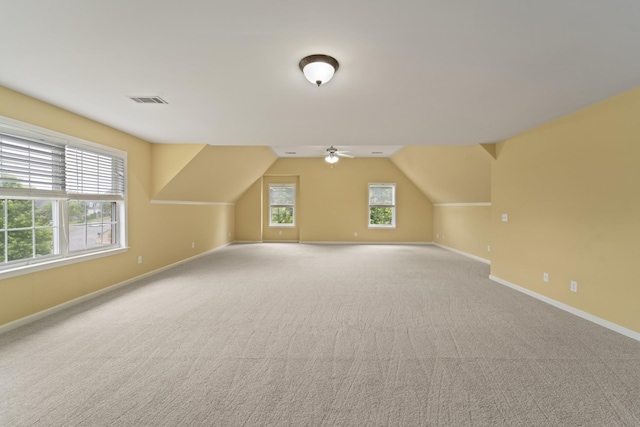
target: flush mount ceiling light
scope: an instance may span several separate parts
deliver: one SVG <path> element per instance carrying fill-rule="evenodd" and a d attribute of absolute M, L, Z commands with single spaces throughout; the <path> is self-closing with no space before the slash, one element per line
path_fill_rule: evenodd
<path fill-rule="evenodd" d="M 339 64 L 337 60 L 330 56 L 321 54 L 317 54 L 308 56 L 302 59 L 299 64 L 299 67 L 305 76 L 307 80 L 319 86 L 326 83 L 331 80 L 334 74 L 339 69 Z"/>

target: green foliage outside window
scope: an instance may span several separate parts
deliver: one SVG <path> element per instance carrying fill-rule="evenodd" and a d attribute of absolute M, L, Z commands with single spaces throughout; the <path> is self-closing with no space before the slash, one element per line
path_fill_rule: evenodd
<path fill-rule="evenodd" d="M 291 184 L 269 184 L 269 191 L 270 217 L 270 225 L 276 225 L 280 224 L 293 225 L 295 221 L 294 217 L 295 195 L 295 185 Z"/>
<path fill-rule="evenodd" d="M 271 207 L 271 224 L 293 224 L 293 207 Z"/>
<path fill-rule="evenodd" d="M 370 207 L 370 224 L 375 225 L 391 225 L 393 220 L 392 219 L 393 215 L 391 207 Z"/>
<path fill-rule="evenodd" d="M 35 256 L 49 255 L 53 253 L 53 206 L 52 201 L 12 199 L 1 199 L 0 204 L 0 229 L 0 258 L 2 262 L 31 258 Z"/>

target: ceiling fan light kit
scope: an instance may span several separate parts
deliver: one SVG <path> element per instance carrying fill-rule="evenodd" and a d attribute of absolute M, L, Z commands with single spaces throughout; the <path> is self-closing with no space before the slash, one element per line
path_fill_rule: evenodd
<path fill-rule="evenodd" d="M 299 62 L 299 67 L 308 81 L 319 86 L 330 81 L 339 67 L 338 61 L 334 58 L 330 56 L 322 54 L 314 54 L 316 55 L 311 55 L 304 58 Z"/>
<path fill-rule="evenodd" d="M 325 157 L 325 161 L 331 164 L 333 164 L 339 161 L 339 157 L 336 155 L 332 153 L 330 153 Z"/>
<path fill-rule="evenodd" d="M 328 163 L 333 164 L 339 161 L 339 157 L 342 157 L 353 158 L 353 156 L 347 153 L 350 153 L 347 151 L 338 151 L 336 147 L 330 146 L 331 147 L 326 150 L 327 154 L 324 160 Z"/>

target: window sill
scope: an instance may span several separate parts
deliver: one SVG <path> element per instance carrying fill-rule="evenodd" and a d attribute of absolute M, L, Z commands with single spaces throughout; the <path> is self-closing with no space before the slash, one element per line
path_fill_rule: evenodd
<path fill-rule="evenodd" d="M 371 229 L 394 229 L 397 227 L 394 225 L 369 225 L 368 228 Z"/>
<path fill-rule="evenodd" d="M 297 226 L 294 224 L 277 224 L 271 225 L 270 223 L 269 228 L 294 228 Z"/>
<path fill-rule="evenodd" d="M 97 252 L 87 253 L 71 256 L 64 258 L 58 258 L 35 264 L 25 265 L 0 271 L 0 280 L 18 276 L 37 272 L 82 262 L 114 255 L 125 253 L 129 250 L 126 246 L 125 248 L 118 248 Z"/>

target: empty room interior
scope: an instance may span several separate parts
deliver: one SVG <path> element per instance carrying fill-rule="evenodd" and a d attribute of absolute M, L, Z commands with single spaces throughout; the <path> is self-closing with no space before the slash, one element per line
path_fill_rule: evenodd
<path fill-rule="evenodd" d="M 598 1 L 532 2 L 353 1 L 318 4 L 294 2 L 93 2 L 2 2 L 0 85 L 0 425 L 391 425 L 496 426 L 561 425 L 640 426 L 640 281 L 636 268 L 640 255 L 640 48 L 638 3 L 624 1 L 614 7 Z"/>

